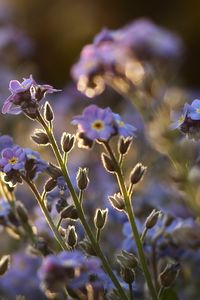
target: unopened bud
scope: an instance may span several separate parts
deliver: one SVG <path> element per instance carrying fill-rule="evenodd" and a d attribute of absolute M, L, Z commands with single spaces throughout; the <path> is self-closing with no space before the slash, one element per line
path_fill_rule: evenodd
<path fill-rule="evenodd" d="M 63 176 L 63 174 L 60 168 L 51 163 L 49 163 L 49 165 L 47 169 L 47 171 L 52 178 L 56 179 L 61 176 Z"/>
<path fill-rule="evenodd" d="M 132 253 L 128 252 L 124 250 L 121 251 L 123 252 L 119 255 L 117 255 L 117 261 L 125 268 L 131 268 L 129 269 L 136 268 L 138 266 L 139 262 L 136 256 Z"/>
<path fill-rule="evenodd" d="M 105 225 L 107 220 L 108 210 L 108 209 L 103 210 L 99 209 L 97 209 L 95 215 L 94 219 L 94 223 L 97 229 L 103 229 L 103 228 Z"/>
<path fill-rule="evenodd" d="M 89 181 L 88 174 L 87 176 L 88 172 L 88 169 L 86 168 L 79 168 L 76 178 L 77 182 L 77 185 L 80 190 L 85 190 L 87 188 Z"/>
<path fill-rule="evenodd" d="M 120 193 L 116 193 L 118 194 L 114 194 L 113 196 L 109 196 L 109 200 L 111 204 L 113 207 L 114 208 L 120 211 L 123 211 L 125 208 L 125 203 L 123 198 Z"/>
<path fill-rule="evenodd" d="M 46 120 L 50 122 L 54 119 L 54 115 L 51 105 L 47 102 L 45 103 L 44 112 L 44 116 Z"/>
<path fill-rule="evenodd" d="M 124 155 L 128 153 L 130 147 L 132 142 L 132 138 L 131 137 L 123 138 L 124 137 L 120 138 L 118 145 L 118 150 L 120 154 Z"/>
<path fill-rule="evenodd" d="M 160 211 L 157 211 L 155 208 L 147 218 L 145 223 L 145 227 L 148 229 L 149 229 L 153 228 L 156 224 L 160 215 Z"/>
<path fill-rule="evenodd" d="M 71 151 L 74 146 L 75 138 L 75 136 L 73 135 L 64 133 L 62 136 L 61 143 L 63 151 L 67 153 Z"/>
<path fill-rule="evenodd" d="M 57 184 L 57 181 L 55 179 L 51 178 L 45 183 L 44 190 L 45 188 L 45 192 L 49 192 L 55 188 Z"/>
<path fill-rule="evenodd" d="M 25 207 L 22 202 L 17 201 L 16 204 L 16 210 L 19 217 L 22 223 L 27 223 L 29 218 L 27 209 Z"/>
<path fill-rule="evenodd" d="M 84 133 L 82 132 L 81 131 L 78 135 L 78 144 L 79 148 L 91 149 L 93 146 L 94 142 L 86 137 Z"/>
<path fill-rule="evenodd" d="M 134 282 L 135 278 L 135 272 L 132 270 L 128 268 L 123 268 L 122 266 L 120 273 L 121 276 L 124 281 L 128 284 L 132 284 Z"/>
<path fill-rule="evenodd" d="M 63 198 L 61 198 L 56 201 L 56 206 L 55 204 L 56 208 L 56 211 L 59 213 L 65 209 L 67 206 L 68 208 L 68 205 L 67 200 L 62 197 Z"/>
<path fill-rule="evenodd" d="M 144 166 L 140 163 L 138 163 L 134 168 L 131 173 L 130 178 L 132 184 L 136 184 L 140 181 L 141 181 L 146 170 L 146 167 Z"/>
<path fill-rule="evenodd" d="M 177 277 L 179 272 L 180 266 L 177 262 L 176 264 L 168 264 L 165 269 L 161 272 L 159 276 L 161 285 L 165 287 L 170 287 L 175 281 Z"/>
<path fill-rule="evenodd" d="M 8 269 L 10 264 L 10 256 L 8 255 L 6 255 L 2 257 L 0 261 L 0 276 L 4 275 Z"/>
<path fill-rule="evenodd" d="M 73 205 L 69 205 L 71 206 L 68 206 L 62 210 L 61 214 L 60 214 L 62 219 L 64 219 L 68 218 L 74 220 L 78 219 L 78 214 L 76 209 Z"/>
<path fill-rule="evenodd" d="M 40 130 L 36 130 L 34 134 L 34 135 L 31 136 L 32 140 L 37 144 L 42 145 L 48 145 L 49 143 L 49 139 L 47 135 L 44 131 Z"/>
<path fill-rule="evenodd" d="M 96 256 L 96 253 L 91 243 L 86 239 L 83 239 L 85 240 L 79 242 L 80 247 L 84 250 L 82 251 L 85 251 L 85 253 L 93 256 Z"/>
<path fill-rule="evenodd" d="M 77 242 L 77 234 L 75 230 L 75 228 L 76 227 L 72 226 L 69 225 L 67 229 L 67 244 L 72 248 L 74 248 L 76 246 Z"/>
<path fill-rule="evenodd" d="M 107 154 L 103 153 L 102 153 L 101 157 L 104 168 L 109 172 L 114 173 L 115 171 L 115 167 L 113 162 L 109 156 Z"/>

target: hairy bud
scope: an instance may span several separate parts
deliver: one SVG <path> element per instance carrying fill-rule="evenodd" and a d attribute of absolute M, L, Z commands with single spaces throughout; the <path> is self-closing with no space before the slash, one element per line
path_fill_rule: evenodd
<path fill-rule="evenodd" d="M 79 242 L 80 247 L 82 248 L 85 253 L 93 256 L 96 256 L 96 253 L 92 246 L 92 244 L 86 239 L 82 240 L 84 241 Z"/>
<path fill-rule="evenodd" d="M 49 163 L 49 165 L 47 169 L 47 171 L 52 178 L 56 179 L 61 176 L 63 176 L 63 174 L 60 168 L 51 163 Z"/>
<path fill-rule="evenodd" d="M 51 105 L 47 102 L 45 103 L 44 112 L 44 116 L 47 121 L 50 122 L 54 119 L 54 115 Z"/>
<path fill-rule="evenodd" d="M 159 277 L 161 285 L 165 287 L 170 287 L 175 281 L 178 275 L 180 269 L 180 265 L 177 263 L 175 264 L 168 264 L 164 270 L 160 273 Z"/>
<path fill-rule="evenodd" d="M 55 188 L 57 184 L 56 180 L 52 178 L 50 178 L 45 184 L 44 188 L 46 192 L 49 192 Z"/>
<path fill-rule="evenodd" d="M 8 255 L 6 255 L 2 257 L 0 261 L 0 276 L 4 275 L 7 271 L 9 267 L 10 263 L 10 256 Z"/>
<path fill-rule="evenodd" d="M 75 230 L 75 228 L 76 227 L 72 226 L 69 225 L 67 229 L 67 244 L 72 248 L 74 248 L 76 246 L 77 242 L 77 234 Z"/>
<path fill-rule="evenodd" d="M 128 252 L 124 250 L 123 249 L 120 255 L 117 255 L 117 260 L 118 262 L 122 267 L 127 268 L 133 269 L 137 267 L 139 263 L 139 262 L 136 256 L 132 253 Z"/>
<path fill-rule="evenodd" d="M 101 157 L 104 168 L 109 172 L 114 173 L 115 171 L 115 167 L 113 162 L 109 156 L 107 154 L 103 153 L 102 153 Z"/>
<path fill-rule="evenodd" d="M 136 184 L 140 181 L 141 181 L 146 170 L 146 167 L 144 166 L 140 163 L 138 163 L 134 168 L 131 173 L 130 176 L 130 180 L 132 184 Z"/>
<path fill-rule="evenodd" d="M 158 211 L 155 209 L 154 209 L 147 218 L 145 222 L 145 226 L 148 230 L 149 229 L 153 228 L 156 224 L 160 215 L 160 211 Z"/>
<path fill-rule="evenodd" d="M 64 219 L 68 218 L 74 220 L 78 219 L 78 214 L 76 209 L 74 205 L 69 205 L 71 206 L 68 206 L 61 211 L 61 215 L 60 213 L 62 219 Z"/>
<path fill-rule="evenodd" d="M 61 143 L 63 151 L 67 153 L 71 151 L 73 149 L 75 140 L 75 136 L 70 134 L 63 133 L 61 140 Z"/>
<path fill-rule="evenodd" d="M 107 220 L 108 210 L 108 209 L 103 210 L 99 209 L 97 209 L 95 215 L 94 219 L 94 223 L 97 229 L 103 229 L 103 228 L 105 225 Z"/>
<path fill-rule="evenodd" d="M 34 135 L 31 136 L 32 140 L 37 144 L 42 145 L 48 145 L 49 143 L 49 139 L 47 135 L 44 131 L 40 130 L 36 130 L 34 134 Z"/>
<path fill-rule="evenodd" d="M 128 284 L 132 284 L 134 282 L 135 278 L 135 272 L 132 270 L 128 268 L 124 268 L 122 267 L 120 271 L 120 274 L 123 280 Z"/>
<path fill-rule="evenodd" d="M 88 174 L 87 176 L 88 172 L 88 169 L 86 168 L 79 168 L 76 178 L 77 182 L 77 185 L 80 190 L 85 190 L 87 188 L 89 181 Z"/>
<path fill-rule="evenodd" d="M 132 142 L 132 138 L 131 137 L 123 138 L 124 137 L 120 138 L 118 145 L 118 149 L 119 153 L 123 155 L 127 154 L 130 148 Z"/>
<path fill-rule="evenodd" d="M 118 194 L 114 194 L 113 196 L 109 196 L 109 200 L 111 204 L 113 207 L 114 208 L 120 211 L 123 211 L 125 208 L 125 203 L 123 198 L 120 193 L 116 193 Z"/>

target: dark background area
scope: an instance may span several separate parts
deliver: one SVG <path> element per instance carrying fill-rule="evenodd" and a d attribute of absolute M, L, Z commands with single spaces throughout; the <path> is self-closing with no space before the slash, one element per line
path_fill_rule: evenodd
<path fill-rule="evenodd" d="M 58 86 L 62 87 L 70 77 L 70 68 L 77 59 L 82 48 L 85 44 L 91 42 L 95 34 L 105 27 L 116 29 L 128 23 L 137 18 L 144 17 L 150 18 L 158 24 L 176 32 L 181 36 L 186 46 L 185 56 L 180 75 L 181 83 L 192 88 L 199 88 L 199 79 L 200 61 L 199 57 L 200 47 L 200 1 L 190 1 L 186 0 L 178 1 L 147 1 L 143 0 L 138 1 L 128 0 L 121 1 L 91 0 L 8 0 L 13 9 L 14 23 L 24 30 L 33 40 L 35 45 L 35 50 L 32 59 L 37 68 L 38 76 L 46 82 L 50 82 Z"/>

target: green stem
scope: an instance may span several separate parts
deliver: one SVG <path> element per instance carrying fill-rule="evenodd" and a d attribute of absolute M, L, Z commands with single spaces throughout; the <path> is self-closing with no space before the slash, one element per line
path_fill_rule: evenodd
<path fill-rule="evenodd" d="M 133 300 L 133 288 L 131 282 L 129 285 L 129 290 L 130 300 Z"/>
<path fill-rule="evenodd" d="M 67 246 L 62 238 L 59 233 L 53 221 L 52 220 L 48 210 L 45 205 L 43 201 L 42 200 L 41 196 L 38 191 L 35 185 L 24 177 L 24 181 L 27 183 L 34 195 L 44 215 L 49 226 L 54 234 L 55 237 L 62 250 L 69 250 Z"/>
<path fill-rule="evenodd" d="M 117 278 L 113 272 L 110 265 L 108 261 L 104 255 L 92 232 L 83 212 L 81 203 L 79 202 L 79 198 L 76 193 L 73 186 L 66 166 L 63 162 L 62 157 L 51 129 L 49 128 L 44 120 L 40 114 L 38 112 L 38 117 L 37 119 L 40 124 L 44 129 L 48 135 L 49 141 L 55 156 L 59 165 L 61 169 L 69 190 L 73 200 L 78 213 L 79 218 L 86 233 L 88 237 L 91 242 L 94 249 L 97 255 L 101 260 L 104 269 L 109 276 L 115 286 L 116 287 L 121 298 L 125 300 L 127 299 L 127 297 Z"/>
<path fill-rule="evenodd" d="M 165 289 L 165 287 L 161 286 L 161 287 L 158 294 L 158 299 L 160 300 L 163 293 Z"/>
<path fill-rule="evenodd" d="M 96 234 L 96 239 L 99 244 L 100 239 L 101 229 L 97 229 Z"/>
<path fill-rule="evenodd" d="M 145 227 L 140 238 L 142 243 L 144 243 L 144 241 L 146 237 L 147 231 L 148 233 L 148 229 L 149 228 Z"/>
<path fill-rule="evenodd" d="M 152 281 L 150 272 L 149 272 L 142 244 L 135 220 L 135 218 L 131 203 L 131 199 L 128 193 L 127 189 L 125 185 L 123 176 L 121 170 L 117 161 L 114 154 L 113 154 L 112 150 L 107 142 L 105 142 L 104 145 L 112 160 L 115 165 L 116 174 L 119 187 L 122 195 L 123 195 L 125 203 L 126 210 L 133 234 L 136 244 L 140 261 L 143 271 L 149 290 L 150 293 L 153 300 L 158 300 L 157 294 Z"/>
<path fill-rule="evenodd" d="M 58 222 L 56 228 L 57 226 L 57 230 L 59 230 L 59 228 L 63 219 L 62 218 L 61 216 Z"/>

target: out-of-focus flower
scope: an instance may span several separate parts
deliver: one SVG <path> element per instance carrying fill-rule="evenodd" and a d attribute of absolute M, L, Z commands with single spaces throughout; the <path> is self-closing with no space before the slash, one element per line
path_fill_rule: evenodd
<path fill-rule="evenodd" d="M 14 145 L 13 142 L 13 138 L 7 135 L 4 135 L 0 136 L 0 153 L 3 149 L 12 147 Z"/>
<path fill-rule="evenodd" d="M 189 111 L 188 116 L 193 120 L 198 120 L 196 121 L 200 120 L 200 101 L 199 99 L 195 99 L 191 104 L 189 108 Z"/>
<path fill-rule="evenodd" d="M 11 211 L 11 208 L 8 202 L 3 199 L 0 199 L 0 224 L 4 223 L 9 215 Z"/>
<path fill-rule="evenodd" d="M 129 124 L 124 122 L 119 114 L 117 114 L 113 113 L 114 118 L 116 127 L 117 127 L 117 131 L 120 136 L 127 137 L 135 136 L 135 133 L 137 129 L 133 126 Z"/>
<path fill-rule="evenodd" d="M 7 173 L 11 171 L 12 170 L 21 170 L 24 168 L 25 164 L 25 152 L 22 148 L 18 146 L 14 146 L 13 148 L 7 148 L 2 151 L 2 157 L 0 160 L 0 164 L 1 170 L 5 173 Z"/>
<path fill-rule="evenodd" d="M 170 127 L 172 130 L 175 129 L 180 128 L 184 123 L 190 106 L 187 102 L 184 106 L 183 111 L 181 114 L 181 115 L 174 114 L 173 117 L 174 121 L 170 126 Z"/>

